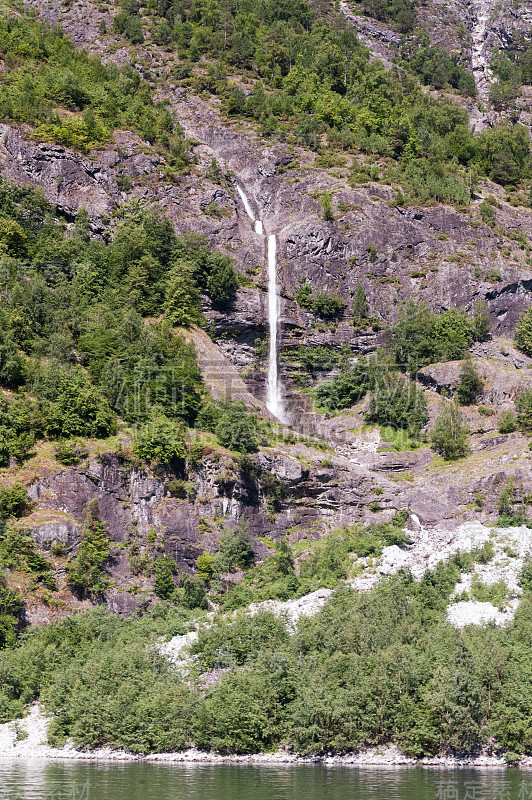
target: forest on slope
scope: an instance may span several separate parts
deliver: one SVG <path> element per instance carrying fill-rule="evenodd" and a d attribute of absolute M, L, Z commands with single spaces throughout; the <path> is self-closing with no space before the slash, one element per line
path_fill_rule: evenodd
<path fill-rule="evenodd" d="M 90 24 L 98 26 L 94 52 L 81 48 L 75 2 L 5 10 L 0 17 L 0 117 L 2 128 L 0 203 L 0 723 L 19 718 L 38 700 L 51 715 L 49 742 L 151 753 L 196 747 L 223 753 L 256 753 L 284 747 L 303 754 L 343 753 L 360 747 L 394 742 L 409 756 L 495 752 L 511 763 L 530 754 L 530 555 L 502 547 L 518 575 L 517 590 L 504 583 L 496 530 L 529 529 L 528 445 L 532 421 L 532 389 L 525 370 L 532 362 L 529 229 L 532 188 L 529 137 L 521 101 L 529 84 L 531 51 L 526 37 L 491 58 L 493 81 L 488 100 L 480 99 L 466 50 L 448 50 L 422 25 L 427 3 L 363 1 L 349 12 L 384 26 L 396 45 L 389 65 L 377 60 L 340 5 L 323 1 L 124 3 L 91 5 Z M 279 359 L 291 400 L 293 426 L 279 425 L 244 398 L 221 397 L 208 370 L 236 369 L 251 393 L 265 383 L 264 298 L 250 314 L 244 300 L 264 294 L 262 255 L 242 220 L 235 189 L 248 179 L 276 223 L 304 205 L 307 242 L 326 241 L 316 247 L 320 281 L 311 273 L 312 259 L 285 265 L 293 230 L 283 221 L 279 266 L 284 303 L 292 309 Z M 448 527 L 479 519 L 496 532 L 480 547 L 463 548 L 415 578 L 409 568 L 378 572 L 385 554 L 410 553 L 422 510 L 433 503 L 431 479 L 455 499 L 466 473 L 475 480 L 445 518 Z M 57 164 L 66 154 L 84 175 L 105 174 L 109 205 L 93 213 L 90 192 L 61 195 L 68 173 L 40 179 L 39 159 Z M 249 603 L 303 598 L 315 590 L 333 590 L 322 610 L 291 625 L 267 609 L 249 616 Z M 452 603 L 486 603 L 502 611 L 515 599 L 509 624 L 453 628 L 447 614 Z M 161 641 L 200 627 L 184 671 L 175 669 L 160 649 Z M 343 242 L 357 240 L 356 215 L 373 205 L 372 228 L 353 257 Z M 124 170 L 123 134 L 145 160 L 134 175 Z M 485 101 L 493 117 L 479 128 L 470 123 Z M 427 217 L 430 237 L 416 239 L 415 224 Z M 496 581 L 482 582 L 477 568 L 492 564 Z M 451 303 L 440 291 L 446 282 L 459 286 Z M 257 170 L 257 148 L 275 163 Z M 356 588 L 359 576 L 372 578 L 369 592 Z M 182 111 L 181 99 L 199 114 L 196 121 Z M 201 354 L 210 336 L 214 362 Z M 331 264 L 332 240 L 344 256 Z M 367 436 L 379 439 L 366 461 Z M 229 142 L 216 149 L 211 129 Z M 185 212 L 169 214 L 168 196 Z M 452 222 L 435 226 L 440 209 Z M 196 191 L 201 197 L 196 206 L 184 205 Z M 295 179 L 308 180 L 302 199 Z M 420 280 L 430 303 L 417 296 Z"/>

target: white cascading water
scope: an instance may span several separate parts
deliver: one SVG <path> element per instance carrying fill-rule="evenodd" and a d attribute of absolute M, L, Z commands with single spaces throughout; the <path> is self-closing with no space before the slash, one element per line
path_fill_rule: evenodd
<path fill-rule="evenodd" d="M 256 219 L 248 199 L 244 191 L 241 187 L 237 185 L 237 191 L 241 199 L 248 217 L 254 222 L 254 229 L 257 234 L 263 235 L 263 225 L 261 220 Z"/>
<path fill-rule="evenodd" d="M 285 422 L 282 394 L 278 371 L 278 333 L 280 314 L 280 304 L 277 281 L 277 265 L 276 256 L 277 244 L 275 235 L 268 235 L 267 240 L 268 290 L 269 353 L 268 363 L 267 396 L 266 406 L 270 412 L 282 422 Z M 254 224 L 254 229 L 257 234 L 264 236 L 263 222 L 255 217 L 249 201 L 243 189 L 237 185 L 237 191 L 243 203 L 245 211 Z"/>
<path fill-rule="evenodd" d="M 268 284 L 268 308 L 269 330 L 269 349 L 267 391 L 267 407 L 279 420 L 284 421 L 284 413 L 278 373 L 277 337 L 280 314 L 280 302 L 277 284 L 277 263 L 276 258 L 277 244 L 275 235 L 268 235 L 267 240 Z"/>

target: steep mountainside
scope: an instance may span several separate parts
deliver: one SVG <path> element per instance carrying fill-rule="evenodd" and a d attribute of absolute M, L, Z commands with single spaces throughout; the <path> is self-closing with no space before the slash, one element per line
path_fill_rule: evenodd
<path fill-rule="evenodd" d="M 0 644 L 12 644 L 25 623 L 48 623 L 101 604 L 126 617 L 151 610 L 169 629 L 133 628 L 146 643 L 157 632 L 183 634 L 191 612 L 244 609 L 252 602 L 290 602 L 320 589 L 313 614 L 340 582 L 363 592 L 396 572 L 410 634 L 425 627 L 447 614 L 454 625 L 487 620 L 508 624 L 528 591 L 532 488 L 532 177 L 530 143 L 532 87 L 532 3 L 515 0 L 423 0 L 250 4 L 26 0 L 0 19 L 0 267 L 3 271 L 0 322 L 0 567 L 6 574 L 0 585 Z M 420 717 L 399 742 L 412 755 L 481 747 L 470 727 L 456 735 L 432 732 L 439 713 L 433 692 L 426 732 Z M 200 692 L 246 660 L 222 655 L 215 628 L 200 635 L 196 659 Z M 289 734 L 300 751 L 345 750 L 355 741 L 345 727 L 322 742 L 316 718 Z M 346 637 L 345 615 L 364 618 L 364 599 L 344 600 L 339 592 L 330 613 Z M 54 735 L 92 747 L 110 740 L 83 737 L 61 709 Z M 207 748 L 208 735 L 186 730 L 181 738 L 133 745 L 141 750 L 179 748 L 192 739 Z M 28 687 L 7 694 L 5 720 L 40 693 Z M 397 731 L 377 722 L 357 743 L 399 741 Z M 367 602 L 377 616 L 397 606 L 377 590 Z M 500 750 L 526 752 L 490 721 Z M 272 262 L 280 294 L 278 319 L 272 327 Z M 228 743 L 220 733 L 215 749 L 250 751 L 250 742 Z M 275 631 L 281 664 L 286 632 Z M 258 750 L 281 740 L 258 736 Z M 60 709 L 55 688 L 45 702 Z M 111 743 L 128 748 L 126 732 Z M 485 715 L 474 730 L 489 730 Z M 277 390 L 283 413 L 270 400 Z"/>
<path fill-rule="evenodd" d="M 277 235 L 281 297 L 280 366 L 290 426 L 296 433 L 318 437 L 331 453 L 326 458 L 309 443 L 278 444 L 258 457 L 261 468 L 273 473 L 284 487 L 275 515 L 264 511 L 259 477 L 250 482 L 228 455 L 205 462 L 192 483 L 191 500 L 165 499 L 164 480 L 132 471 L 111 453 L 101 462 L 45 474 L 29 488 L 37 509 L 24 520 L 41 543 L 58 537 L 73 545 L 87 502 L 95 496 L 113 541 L 122 542 L 131 524 L 142 538 L 153 528 L 164 533 L 166 550 L 176 557 L 179 568 L 190 570 L 201 551 L 216 548 L 216 539 L 198 532 L 198 524 L 221 515 L 236 521 L 244 512 L 254 534 L 280 539 L 288 530 L 292 541 L 320 536 L 330 528 L 359 521 L 383 521 L 406 508 L 424 526 L 452 526 L 469 519 L 491 520 L 498 502 L 498 489 L 509 477 L 526 486 L 530 472 L 527 438 L 522 433 L 498 434 L 495 416 L 487 416 L 483 409 L 511 408 L 520 389 L 527 386 L 529 359 L 509 344 L 519 315 L 528 307 L 532 280 L 528 242 L 532 221 L 518 190 L 476 176 L 471 200 L 456 207 L 440 202 L 404 201 L 397 179 L 390 179 L 389 157 L 376 155 L 370 168 L 366 157 L 342 150 L 313 151 L 278 137 L 264 139 L 254 122 L 229 122 L 217 96 L 204 91 L 197 95 L 174 79 L 180 50 L 159 43 L 146 10 L 144 42 L 131 45 L 112 28 L 117 8 L 80 2 L 62 6 L 38 1 L 29 5 L 50 25 L 60 24 L 76 45 L 94 52 L 109 64 L 134 63 L 176 116 L 193 151 L 192 169 L 169 184 L 165 179 L 168 156 L 137 133 L 117 130 L 108 144 L 83 156 L 63 145 L 34 142 L 22 127 L 3 123 L 0 159 L 2 174 L 13 182 L 38 187 L 68 221 L 86 208 L 92 235 L 101 236 L 119 204 L 136 198 L 159 207 L 178 233 L 193 232 L 206 236 L 209 244 L 230 254 L 242 284 L 229 308 L 205 305 L 206 328 L 215 343 L 205 349 L 196 337 L 204 376 L 215 397 L 225 391 L 266 415 L 267 263 L 264 238 L 256 234 L 235 187 L 242 186 L 267 233 Z M 406 300 L 426 303 L 434 313 L 460 307 L 471 315 L 478 300 L 486 300 L 493 341 L 474 345 L 475 363 L 485 380 L 482 397 L 463 411 L 472 434 L 471 455 L 451 468 L 439 462 L 428 444 L 403 452 L 377 430 L 362 429 L 367 401 L 329 418 L 314 407 L 308 388 L 336 371 L 334 362 L 305 367 L 299 358 L 307 351 L 369 353 L 386 341 L 386 329 Z M 497 122 L 498 114 L 489 104 L 481 114 L 491 77 L 490 60 L 498 47 L 524 48 L 529 34 L 527 4 L 508 4 L 503 15 L 490 2 L 452 3 L 442 16 L 440 7 L 426 2 L 417 9 L 417 22 L 441 51 L 458 53 L 460 63 L 473 72 L 480 97 L 467 103 L 473 124 L 482 128 Z M 405 31 L 393 20 L 363 16 L 372 6 L 340 3 L 340 12 L 387 69 L 404 56 L 419 27 Z M 430 420 L 435 420 L 441 391 L 454 392 L 460 367 L 453 362 L 419 373 L 428 400 Z M 296 301 L 297 292 L 307 281 L 315 292 L 335 293 L 346 305 L 337 315 L 321 317 Z M 364 289 L 372 324 L 354 328 L 349 307 L 359 285 Z M 116 570 L 123 580 L 128 568 L 120 556 Z M 331 215 L 324 213 L 323 196 L 331 197 Z"/>

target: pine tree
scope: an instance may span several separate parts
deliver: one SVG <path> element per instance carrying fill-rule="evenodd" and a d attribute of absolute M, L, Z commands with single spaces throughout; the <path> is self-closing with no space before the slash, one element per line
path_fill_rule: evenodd
<path fill-rule="evenodd" d="M 353 324 L 356 329 L 362 328 L 368 319 L 368 305 L 365 291 L 361 283 L 359 283 L 354 296 L 352 306 Z"/>
<path fill-rule="evenodd" d="M 446 460 L 453 460 L 466 456 L 469 449 L 468 441 L 469 435 L 469 431 L 463 420 L 459 407 L 456 403 L 444 400 L 440 407 L 440 412 L 431 431 L 431 438 L 435 448 Z"/>
<path fill-rule="evenodd" d="M 469 357 L 464 362 L 461 370 L 459 383 L 456 391 L 458 402 L 462 405 L 470 405 L 476 402 L 483 388 L 483 381 Z"/>
<path fill-rule="evenodd" d="M 175 570 L 175 564 L 172 558 L 168 554 L 156 559 L 154 564 L 155 578 L 154 593 L 160 598 L 166 600 L 170 600 L 174 597 L 176 588 L 173 578 Z"/>
<path fill-rule="evenodd" d="M 323 216 L 326 221 L 334 221 L 334 214 L 332 204 L 332 197 L 330 193 L 324 191 L 321 197 L 321 201 Z"/>
<path fill-rule="evenodd" d="M 74 559 L 70 560 L 67 565 L 68 583 L 76 594 L 81 597 L 89 596 L 93 598 L 100 597 L 108 585 L 105 575 L 104 566 L 110 556 L 110 540 L 100 519 L 99 501 L 92 499 L 87 506 L 80 545 Z"/>
<path fill-rule="evenodd" d="M 522 350 L 527 356 L 532 356 L 532 308 L 529 309 L 520 315 L 515 331 L 515 342 L 518 348 Z"/>
<path fill-rule="evenodd" d="M 482 342 L 487 341 L 490 337 L 490 330 L 491 326 L 489 312 L 487 304 L 485 300 L 479 299 L 474 305 L 473 325 L 475 341 Z"/>

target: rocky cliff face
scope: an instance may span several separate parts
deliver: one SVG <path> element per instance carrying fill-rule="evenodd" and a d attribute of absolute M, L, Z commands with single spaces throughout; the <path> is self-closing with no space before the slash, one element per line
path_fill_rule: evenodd
<path fill-rule="evenodd" d="M 470 311 L 479 298 L 488 303 L 495 340 L 475 350 L 476 363 L 486 382 L 482 401 L 496 408 L 511 407 L 519 387 L 532 385 L 529 360 L 507 344 L 520 312 L 531 304 L 532 276 L 528 251 L 516 234 L 532 237 L 532 218 L 528 210 L 512 205 L 502 188 L 485 181 L 467 212 L 440 205 L 423 208 L 403 208 L 391 186 L 375 182 L 352 186 L 350 156 L 332 170 L 320 167 L 313 152 L 280 144 L 272 146 L 246 124 L 230 127 L 221 117 L 215 100 L 208 102 L 166 82 L 158 96 L 167 99 L 194 146 L 195 163 L 190 173 L 171 184 L 164 179 L 164 158 L 134 134 L 116 131 L 112 144 L 85 157 L 66 148 L 32 141 L 26 130 L 0 125 L 0 172 L 9 179 L 39 187 L 69 221 L 82 206 L 89 211 L 93 233 L 98 236 L 118 204 L 135 197 L 159 205 L 178 231 L 204 233 L 212 245 L 231 254 L 238 272 L 247 279 L 226 314 L 205 304 L 205 314 L 214 342 L 199 332 L 193 335 L 205 379 L 215 398 L 228 391 L 264 416 L 265 374 L 261 347 L 267 327 L 266 264 L 263 238 L 256 235 L 235 191 L 237 181 L 243 185 L 267 232 L 277 234 L 282 304 L 281 350 L 287 352 L 301 345 L 349 346 L 353 353 L 371 352 L 382 341 L 403 300 L 425 301 L 435 312 L 458 306 Z M 131 575 L 131 548 L 150 549 L 153 530 L 181 569 L 189 572 L 201 551 L 216 551 L 221 525 L 246 517 L 255 536 L 312 540 L 332 528 L 358 521 L 389 521 L 395 512 L 407 509 L 413 524 L 449 527 L 474 518 L 488 523 L 494 514 L 501 486 L 510 475 L 526 487 L 532 477 L 527 439 L 521 434 L 498 435 L 495 417 L 467 411 L 473 442 L 468 464 L 444 465 L 427 446 L 403 453 L 376 430 L 363 430 L 364 403 L 329 420 L 311 409 L 308 395 L 299 390 L 287 365 L 282 370 L 293 430 L 327 442 L 326 452 L 295 436 L 293 444 L 278 444 L 255 457 L 255 474 L 245 474 L 227 451 L 204 452 L 201 466 L 190 482 L 186 499 L 172 498 L 166 486 L 171 476 L 143 471 L 110 452 L 72 469 L 48 469 L 30 484 L 36 510 L 25 522 L 41 547 L 61 539 L 69 549 L 77 545 L 85 506 L 96 497 L 114 544 L 112 578 L 115 585 L 106 598 L 115 610 L 131 611 L 149 598 L 153 579 Z M 419 12 L 438 44 L 460 52 L 473 68 L 482 99 L 487 91 L 490 57 L 497 44 L 531 32 L 532 3 L 506 4 L 503 15 L 492 0 L 454 1 L 444 8 L 429 1 Z M 76 43 L 118 63 L 136 57 L 116 39 L 99 42 L 96 32 L 101 18 L 109 24 L 112 16 L 88 3 L 61 6 L 36 0 L 27 3 L 52 24 L 59 22 Z M 320 324 L 293 299 L 300 282 L 308 280 L 314 290 L 335 291 L 346 301 L 347 311 L 336 323 Z M 400 37 L 389 28 L 358 16 L 341 2 L 342 11 L 379 58 L 391 65 Z M 421 374 L 433 419 L 442 391 L 453 393 L 461 365 L 454 363 L 428 367 Z M 352 295 L 361 283 L 380 329 L 355 333 L 349 311 Z M 274 475 L 283 491 L 273 506 L 260 482 L 261 470 Z M 495 226 L 487 227 L 478 208 L 487 195 L 495 196 Z M 156 74 L 163 64 L 161 52 L 154 48 L 135 53 Z M 325 221 L 319 197 L 326 191 L 332 195 L 334 221 Z M 205 173 L 215 157 L 228 179 L 216 184 Z M 471 109 L 472 121 L 480 120 L 478 107 Z M 208 210 L 215 204 L 221 213 L 213 217 Z"/>

